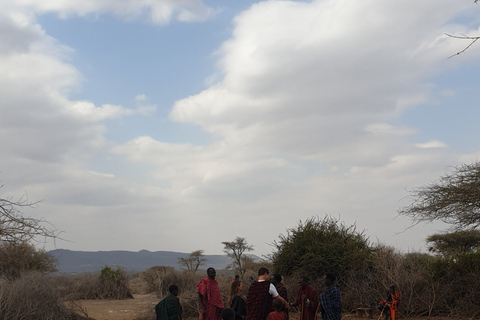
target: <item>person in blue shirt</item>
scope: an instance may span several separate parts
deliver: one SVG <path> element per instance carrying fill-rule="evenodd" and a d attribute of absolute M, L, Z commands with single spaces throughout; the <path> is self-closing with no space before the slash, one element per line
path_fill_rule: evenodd
<path fill-rule="evenodd" d="M 327 287 L 326 291 L 320 295 L 320 308 L 322 315 L 322 320 L 341 320 L 341 310 L 342 312 L 341 299 L 340 288 L 335 285 L 335 275 L 331 273 L 327 273 L 324 278 L 325 284 Z"/>

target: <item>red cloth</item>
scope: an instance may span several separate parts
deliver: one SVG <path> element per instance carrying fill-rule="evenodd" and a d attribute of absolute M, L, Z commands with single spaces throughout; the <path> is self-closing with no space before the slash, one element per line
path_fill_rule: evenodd
<path fill-rule="evenodd" d="M 317 291 L 311 286 L 309 285 L 304 289 L 299 287 L 297 292 L 296 303 L 301 306 L 301 311 L 300 320 L 316 320 L 319 303 Z M 302 297 L 303 293 L 309 301 L 309 305 L 303 301 Z"/>
<path fill-rule="evenodd" d="M 393 293 L 389 291 L 387 295 L 387 300 L 381 302 L 378 304 L 383 304 L 387 306 L 388 306 L 387 313 L 391 315 L 392 320 L 394 320 L 396 315 L 398 314 L 398 305 L 401 299 L 401 296 L 399 292 L 395 290 Z"/>
<path fill-rule="evenodd" d="M 218 284 L 216 280 L 206 277 L 201 280 L 197 285 L 197 293 L 202 294 L 202 302 L 204 309 L 204 317 L 200 316 L 200 320 L 221 320 L 221 309 L 224 308 L 223 302 Z"/>
<path fill-rule="evenodd" d="M 287 315 L 283 310 L 282 312 L 272 311 L 274 312 L 270 312 L 267 319 L 270 320 L 285 320 L 287 319 Z"/>
<path fill-rule="evenodd" d="M 269 291 L 270 285 L 270 281 L 254 281 L 250 286 L 248 290 L 246 303 L 247 305 L 247 314 L 245 320 L 265 320 L 268 315 L 273 309 L 272 303 L 273 299 Z"/>
<path fill-rule="evenodd" d="M 288 301 L 288 295 L 286 287 L 282 284 L 284 283 L 277 283 L 275 286 L 276 289 L 279 295 L 286 301 Z M 282 312 L 283 310 L 287 315 L 288 317 L 289 313 L 288 309 L 283 306 Z"/>

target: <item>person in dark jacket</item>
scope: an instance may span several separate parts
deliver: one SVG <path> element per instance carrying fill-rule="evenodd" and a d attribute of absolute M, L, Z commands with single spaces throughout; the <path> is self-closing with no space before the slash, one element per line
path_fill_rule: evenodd
<path fill-rule="evenodd" d="M 179 289 L 177 285 L 171 285 L 169 288 L 170 295 L 169 295 L 162 300 L 155 306 L 156 318 L 158 320 L 182 320 L 182 308 L 178 299 Z"/>

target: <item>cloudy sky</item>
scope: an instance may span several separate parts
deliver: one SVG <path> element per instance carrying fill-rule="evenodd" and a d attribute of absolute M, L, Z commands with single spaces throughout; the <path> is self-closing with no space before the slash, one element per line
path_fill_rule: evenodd
<path fill-rule="evenodd" d="M 271 243 L 301 220 L 329 215 L 364 232 L 373 243 L 385 243 L 405 252 L 425 249 L 425 236 L 446 229 L 442 224 L 418 225 L 409 229 L 411 220 L 397 216 L 397 209 L 409 204 L 408 191 L 441 177 L 451 166 L 479 160 L 480 151 L 479 109 L 480 42 L 459 56 L 448 58 L 469 44 L 444 35 L 480 35 L 480 7 L 469 0 L 401 0 L 234 1 L 216 0 L 1 0 L 0 7 L 0 163 L 1 197 L 25 198 L 42 202 L 34 209 L 25 209 L 25 215 L 45 219 L 62 231 L 62 240 L 46 242 L 46 249 L 59 248 L 90 251 L 107 250 L 162 250 L 188 252 L 201 249 L 208 254 L 222 254 L 222 242 L 241 236 L 254 246 L 257 256 L 272 252 Z"/>

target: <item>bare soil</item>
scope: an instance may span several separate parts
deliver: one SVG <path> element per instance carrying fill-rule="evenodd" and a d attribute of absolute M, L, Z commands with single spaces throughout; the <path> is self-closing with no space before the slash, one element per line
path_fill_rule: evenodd
<path fill-rule="evenodd" d="M 118 300 L 81 300 L 75 301 L 75 305 L 82 309 L 77 312 L 81 315 L 93 320 L 134 320 L 141 314 L 150 309 L 153 310 L 155 306 L 159 301 L 155 293 L 151 294 L 133 294 L 134 299 Z"/>
<path fill-rule="evenodd" d="M 146 319 L 150 318 L 149 316 L 145 316 L 146 312 L 150 310 L 152 312 L 146 314 L 151 315 L 151 319 L 154 320 L 155 318 L 153 310 L 159 300 L 154 292 L 150 294 L 134 294 L 134 299 L 120 300 L 81 300 L 75 301 L 75 305 L 81 308 L 78 313 L 92 320 L 138 320 L 140 315 L 145 315 L 140 319 Z M 342 314 L 342 320 L 371 320 L 365 316 L 361 318 L 357 317 L 355 314 Z M 408 320 L 454 320 L 457 318 L 451 317 L 443 317 L 425 318 L 408 318 Z M 298 313 L 291 314 L 290 320 L 298 320 Z M 379 316 L 374 314 L 372 319 L 377 320 Z M 407 318 L 400 317 L 401 320 L 407 320 Z M 196 319 L 184 319 L 187 320 L 198 320 Z"/>

